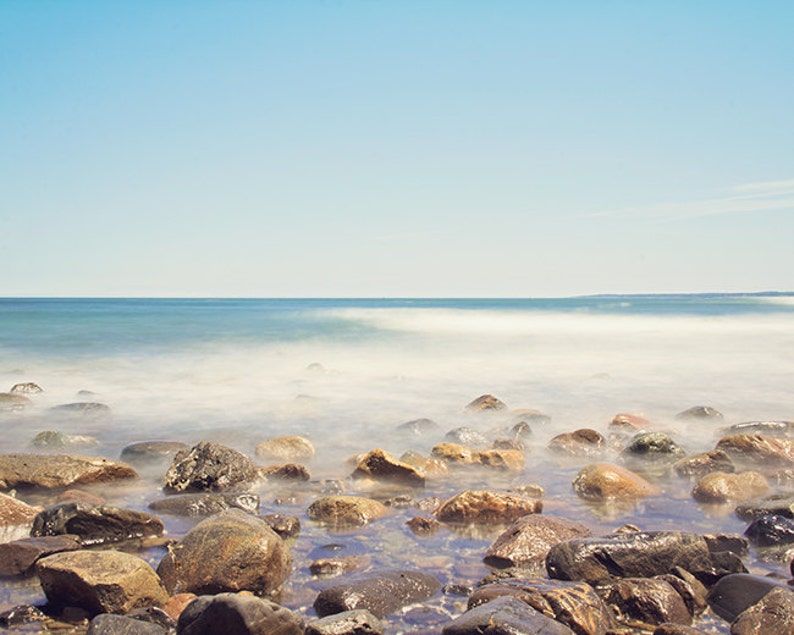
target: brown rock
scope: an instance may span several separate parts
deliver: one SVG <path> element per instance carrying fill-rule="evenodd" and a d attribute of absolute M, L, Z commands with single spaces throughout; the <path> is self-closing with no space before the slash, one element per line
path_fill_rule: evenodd
<path fill-rule="evenodd" d="M 66 503 L 45 509 L 35 517 L 31 531 L 31 536 L 49 536 L 72 534 L 78 536 L 83 545 L 97 545 L 124 541 L 139 538 L 162 536 L 164 529 L 163 521 L 153 515 L 143 512 L 106 506 L 95 506 L 84 503 Z"/>
<path fill-rule="evenodd" d="M 657 625 L 665 623 L 691 624 L 692 616 L 683 599 L 678 593 L 666 580 L 655 578 L 622 578 L 611 583 L 601 591 L 607 603 L 616 607 L 621 619 L 631 625 Z"/>
<path fill-rule="evenodd" d="M 597 456 L 604 453 L 606 446 L 606 439 L 599 433 L 595 430 L 584 428 L 558 435 L 551 439 L 548 445 L 549 449 L 559 453 L 574 456 Z"/>
<path fill-rule="evenodd" d="M 507 408 L 506 404 L 505 404 L 493 395 L 489 394 L 485 394 L 470 402 L 466 407 L 467 410 L 474 412 L 494 410 L 503 410 Z"/>
<path fill-rule="evenodd" d="M 347 557 L 328 558 L 324 558 L 313 561 L 309 566 L 311 574 L 320 577 L 333 577 L 353 571 L 361 566 L 362 562 L 362 558 L 355 556 L 345 556 Z"/>
<path fill-rule="evenodd" d="M 772 589 L 755 604 L 741 613 L 731 625 L 731 635 L 766 635 L 772 633 L 779 635 L 789 635 L 794 633 L 794 592 L 783 587 Z"/>
<path fill-rule="evenodd" d="M 12 454 L 0 455 L 0 488 L 5 490 L 21 487 L 38 487 L 46 489 L 54 489 L 100 482 L 108 482 L 122 479 L 137 478 L 137 473 L 130 467 L 122 463 L 116 463 L 103 458 L 94 458 L 63 455 Z"/>
<path fill-rule="evenodd" d="M 631 433 L 639 432 L 647 429 L 650 424 L 649 420 L 639 415 L 626 413 L 621 413 L 616 415 L 610 423 L 610 427 L 614 429 Z"/>
<path fill-rule="evenodd" d="M 0 527 L 8 527 L 31 524 L 36 515 L 41 511 L 41 507 L 35 507 L 27 504 L 11 496 L 0 493 Z"/>
<path fill-rule="evenodd" d="M 365 455 L 351 475 L 353 479 L 364 478 L 371 478 L 377 481 L 381 481 L 400 484 L 412 487 L 425 487 L 425 475 L 414 467 L 397 459 L 387 452 L 381 449 L 375 449 Z"/>
<path fill-rule="evenodd" d="M 442 522 L 463 523 L 510 523 L 524 515 L 542 512 L 542 501 L 488 490 L 467 490 L 445 501 L 436 512 L 437 519 Z"/>
<path fill-rule="evenodd" d="M 311 477 L 306 467 L 299 464 L 289 463 L 290 464 L 271 466 L 261 468 L 260 473 L 265 480 L 307 481 L 309 481 Z"/>
<path fill-rule="evenodd" d="M 11 411 L 20 410 L 28 406 L 32 403 L 30 399 L 20 394 L 8 393 L 0 393 L 0 411 L 9 410 Z"/>
<path fill-rule="evenodd" d="M 680 476 L 685 478 L 689 478 L 693 477 L 698 478 L 712 472 L 717 472 L 730 473 L 735 472 L 735 467 L 729 455 L 722 450 L 712 450 L 712 451 L 701 453 L 686 457 L 673 464 L 674 471 Z"/>
<path fill-rule="evenodd" d="M 274 459 L 289 461 L 304 461 L 312 459 L 315 455 L 315 448 L 309 439 L 299 436 L 285 436 L 268 440 L 258 444 L 256 448 L 256 455 L 260 457 Z"/>
<path fill-rule="evenodd" d="M 171 596 L 162 607 L 165 612 L 174 620 L 178 620 L 179 616 L 188 604 L 194 600 L 197 596 L 193 593 L 178 593 Z"/>
<path fill-rule="evenodd" d="M 445 476 L 449 474 L 449 467 L 444 461 L 438 458 L 431 458 L 425 457 L 415 452 L 409 451 L 403 454 L 400 458 L 401 461 L 417 469 L 419 472 L 424 473 L 426 478 L 436 478 Z"/>
<path fill-rule="evenodd" d="M 168 595 L 158 577 L 148 563 L 133 555 L 116 551 L 73 551 L 48 556 L 36 562 L 36 570 L 43 590 L 52 604 L 78 606 L 93 614 L 106 613 L 126 613 L 138 607 L 160 606 L 166 602 Z"/>
<path fill-rule="evenodd" d="M 739 502 L 765 495 L 770 487 L 765 477 L 758 472 L 749 471 L 738 473 L 712 472 L 702 477 L 697 483 L 692 492 L 693 499 L 702 503 L 714 503 Z"/>
<path fill-rule="evenodd" d="M 432 456 L 447 462 L 455 464 L 470 465 L 478 462 L 474 457 L 474 451 L 470 448 L 466 446 L 454 443 L 444 442 L 434 446 L 431 451 Z"/>
<path fill-rule="evenodd" d="M 82 546 L 78 536 L 68 535 L 60 536 L 50 536 L 35 538 L 26 538 L 6 543 L 0 543 L 0 576 L 14 576 L 26 574 L 38 559 L 60 552 L 79 550 Z"/>
<path fill-rule="evenodd" d="M 764 436 L 759 434 L 736 434 L 722 438 L 717 444 L 716 449 L 725 451 L 734 462 L 752 465 L 762 468 L 773 468 L 781 467 L 788 468 L 794 466 L 794 439 L 779 437 Z"/>
<path fill-rule="evenodd" d="M 329 496 L 318 499 L 308 507 L 307 514 L 310 519 L 337 527 L 352 526 L 360 526 L 385 516 L 388 512 L 388 508 L 378 501 L 358 496 Z"/>
<path fill-rule="evenodd" d="M 207 595 L 199 596 L 184 609 L 180 615 L 177 626 L 177 632 L 181 635 L 304 635 L 303 623 L 298 616 L 288 609 L 269 600 L 240 593 L 221 593 L 216 595 Z"/>
<path fill-rule="evenodd" d="M 525 464 L 525 457 L 523 452 L 517 449 L 505 448 L 495 448 L 493 449 L 480 451 L 475 454 L 476 461 L 483 466 L 506 471 L 523 471 Z"/>
<path fill-rule="evenodd" d="M 574 490 L 579 497 L 590 501 L 625 500 L 641 499 L 645 497 L 658 495 L 661 490 L 637 474 L 623 467 L 608 463 L 598 463 L 585 466 L 575 478 L 572 484 Z"/>
<path fill-rule="evenodd" d="M 422 517 L 417 516 L 412 518 L 406 523 L 411 531 L 415 534 L 421 536 L 426 536 L 434 534 L 442 525 L 434 518 Z"/>

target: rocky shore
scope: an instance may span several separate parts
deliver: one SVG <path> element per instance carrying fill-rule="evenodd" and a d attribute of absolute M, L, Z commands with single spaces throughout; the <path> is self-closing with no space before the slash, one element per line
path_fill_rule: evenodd
<path fill-rule="evenodd" d="M 728 426 L 714 408 L 696 407 L 680 412 L 678 420 L 715 429 L 713 449 L 689 454 L 672 433 L 639 415 L 620 413 L 600 429 L 582 428 L 551 436 L 539 453 L 533 430 L 548 425 L 549 416 L 533 410 L 512 410 L 493 395 L 482 395 L 464 408 L 467 425 L 448 430 L 422 418 L 395 427 L 407 440 L 399 455 L 384 447 L 364 447 L 339 468 L 338 478 L 313 478 L 313 463 L 324 451 L 307 435 L 264 438 L 246 452 L 211 440 L 143 440 L 123 447 L 116 457 L 92 456 L 93 439 L 52 429 L 31 436 L 30 452 L 0 454 L 0 575 L 4 583 L 0 626 L 13 631 L 140 635 L 260 634 L 355 635 L 386 633 L 614 635 L 636 633 L 663 635 L 794 633 L 794 587 L 790 586 L 794 520 L 794 422 L 757 421 Z M 8 411 L 18 412 L 37 394 L 30 383 L 14 387 L 0 399 Z M 687 526 L 668 511 L 683 503 L 682 491 L 703 517 Z M 109 416 L 107 406 L 83 402 L 60 407 L 76 416 Z M 728 515 L 742 531 L 723 532 L 724 522 L 709 523 L 711 513 Z M 534 462 L 549 472 L 546 482 L 525 477 Z M 426 454 L 413 450 L 412 438 L 431 440 Z"/>

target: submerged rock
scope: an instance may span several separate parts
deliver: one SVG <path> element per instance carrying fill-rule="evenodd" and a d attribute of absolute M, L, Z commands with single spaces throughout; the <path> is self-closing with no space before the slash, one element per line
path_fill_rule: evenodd
<path fill-rule="evenodd" d="M 384 631 L 384 627 L 381 621 L 369 611 L 365 609 L 346 611 L 315 620 L 306 625 L 305 635 L 381 635 Z"/>
<path fill-rule="evenodd" d="M 488 445 L 488 441 L 486 437 L 480 433 L 469 427 L 463 427 L 456 428 L 447 432 L 444 438 L 445 442 L 458 444 L 474 448 L 484 448 Z"/>
<path fill-rule="evenodd" d="M 632 500 L 659 495 L 660 491 L 658 487 L 650 483 L 637 474 L 621 466 L 609 463 L 596 463 L 585 466 L 578 474 L 572 482 L 573 489 L 580 498 L 592 501 L 623 500 Z"/>
<path fill-rule="evenodd" d="M 75 416 L 97 418 L 111 416 L 111 410 L 109 406 L 103 403 L 95 402 L 77 402 L 73 403 L 63 404 L 50 408 L 51 413 L 67 416 Z"/>
<path fill-rule="evenodd" d="M 503 596 L 469 610 L 443 627 L 442 635 L 575 635 L 575 631 L 540 612 L 526 603 L 514 597 Z"/>
<path fill-rule="evenodd" d="M 386 616 L 409 604 L 426 600 L 440 590 L 441 585 L 436 578 L 423 572 L 404 570 L 388 570 L 360 576 L 327 588 L 320 592 L 314 603 L 314 607 L 319 617 L 356 609 L 366 609 L 379 618 Z"/>
<path fill-rule="evenodd" d="M 626 432 L 640 432 L 648 428 L 651 421 L 640 415 L 625 413 L 620 413 L 615 416 L 610 423 L 609 427 L 615 430 Z"/>
<path fill-rule="evenodd" d="M 456 495 L 442 504 L 435 513 L 437 519 L 442 522 L 457 523 L 510 523 L 524 515 L 542 512 L 542 502 L 538 500 L 489 490 L 468 490 Z"/>
<path fill-rule="evenodd" d="M 248 457 L 234 449 L 212 442 L 200 442 L 189 451 L 177 454 L 164 479 L 164 490 L 168 493 L 199 492 L 204 491 L 219 491 L 249 485 L 257 479 L 258 472 L 252 461 Z"/>
<path fill-rule="evenodd" d="M 722 420 L 724 415 L 710 406 L 694 406 L 676 414 L 676 418 L 681 419 L 694 419 L 717 420 Z"/>
<path fill-rule="evenodd" d="M 16 411 L 24 409 L 32 403 L 30 399 L 21 394 L 9 393 L 0 393 L 0 411 Z"/>
<path fill-rule="evenodd" d="M 310 519 L 337 527 L 356 526 L 364 525 L 374 520 L 384 517 L 388 512 L 388 508 L 377 500 L 356 496 L 330 496 L 320 498 L 313 502 L 307 510 L 307 514 Z"/>
<path fill-rule="evenodd" d="M 722 450 L 713 450 L 708 452 L 692 455 L 679 460 L 672 465 L 673 469 L 680 477 L 687 478 L 699 478 L 713 472 L 734 473 L 736 469 L 729 455 Z"/>
<path fill-rule="evenodd" d="M 43 388 L 35 382 L 23 382 L 21 383 L 17 383 L 13 385 L 9 392 L 12 394 L 38 394 L 44 392 Z"/>
<path fill-rule="evenodd" d="M 138 477 L 137 473 L 128 464 L 116 463 L 103 458 L 82 457 L 66 455 L 10 454 L 0 455 L 0 489 L 6 490 L 19 487 L 38 487 L 46 489 L 54 489 L 100 482 L 107 482 Z"/>
<path fill-rule="evenodd" d="M 258 495 L 254 493 L 221 493 L 206 492 L 202 493 L 180 494 L 153 501 L 148 505 L 149 509 L 163 513 L 188 517 L 209 516 L 231 508 L 236 508 L 253 514 L 257 513 L 260 501 Z"/>
<path fill-rule="evenodd" d="M 285 436 L 272 439 L 259 443 L 256 448 L 256 455 L 260 457 L 274 459 L 289 461 L 304 461 L 312 459 L 315 455 L 316 451 L 314 445 L 307 438 L 299 436 Z"/>
<path fill-rule="evenodd" d="M 58 536 L 48 536 L 24 538 L 10 542 L 0 544 L 0 576 L 15 576 L 29 573 L 35 562 L 44 557 L 57 553 L 82 549 L 82 543 L 76 535 L 60 535 Z"/>
<path fill-rule="evenodd" d="M 759 434 L 771 436 L 775 436 L 794 437 L 794 421 L 780 420 L 772 421 L 751 421 L 735 424 L 722 430 L 722 433 L 727 436 L 738 434 Z"/>
<path fill-rule="evenodd" d="M 721 438 L 717 444 L 716 449 L 725 451 L 734 462 L 747 464 L 761 468 L 790 467 L 794 466 L 794 439 L 765 436 L 758 434 L 736 434 Z"/>
<path fill-rule="evenodd" d="M 476 412 L 492 410 L 503 410 L 507 409 L 507 405 L 491 394 L 484 394 L 470 402 L 466 407 L 466 410 Z"/>
<path fill-rule="evenodd" d="M 153 465 L 170 464 L 178 452 L 189 450 L 189 446 L 185 443 L 173 441 L 144 441 L 130 444 L 124 447 L 121 452 L 120 459 L 134 465 L 148 466 Z"/>
<path fill-rule="evenodd" d="M 304 631 L 300 618 L 290 610 L 269 600 L 249 595 L 230 593 L 222 593 L 215 595 L 205 595 L 198 597 L 185 607 L 178 618 L 177 633 L 182 635 L 303 635 Z"/>
<path fill-rule="evenodd" d="M 702 503 L 725 503 L 731 501 L 741 501 L 755 498 L 764 494 L 769 490 L 769 484 L 764 476 L 758 472 L 751 471 L 736 473 L 712 472 L 699 479 L 691 494 L 695 500 Z"/>
<path fill-rule="evenodd" d="M 160 536 L 164 530 L 164 525 L 160 519 L 148 513 L 106 506 L 96 506 L 84 503 L 66 503 L 51 507 L 39 513 L 34 520 L 31 536 L 50 536 L 70 534 L 78 536 L 83 545 L 96 545 L 119 542 L 137 538 Z"/>
<path fill-rule="evenodd" d="M 298 517 L 292 515 L 273 513 L 275 514 L 266 514 L 259 517 L 263 521 L 277 534 L 284 540 L 297 537 L 301 529 L 301 524 Z"/>
<path fill-rule="evenodd" d="M 744 501 L 736 506 L 735 511 L 736 515 L 741 519 L 745 521 L 750 521 L 767 515 L 772 514 L 789 518 L 794 518 L 794 494 L 776 494 L 760 499 Z"/>
<path fill-rule="evenodd" d="M 603 435 L 596 431 L 588 428 L 583 428 L 574 431 L 560 434 L 556 436 L 549 441 L 548 448 L 558 453 L 581 457 L 586 457 L 599 456 L 603 454 L 606 448 L 606 440 Z"/>
<path fill-rule="evenodd" d="M 410 433 L 417 436 L 421 436 L 438 432 L 440 428 L 438 424 L 432 420 L 427 418 L 420 418 L 400 424 L 397 428 L 398 431 Z"/>
<path fill-rule="evenodd" d="M 277 465 L 261 468 L 259 472 L 261 477 L 265 480 L 278 481 L 293 481 L 298 482 L 303 481 L 305 482 L 311 480 L 311 475 L 305 466 L 293 463 L 289 463 L 282 465 Z"/>
<path fill-rule="evenodd" d="M 355 479 L 360 478 L 371 478 L 378 481 L 382 481 L 420 488 L 425 486 L 425 475 L 414 467 L 397 459 L 387 452 L 381 449 L 374 449 L 361 459 L 351 476 Z"/>
<path fill-rule="evenodd" d="M 99 445 L 99 440 L 93 437 L 82 435 L 67 434 L 59 431 L 53 431 L 52 430 L 39 432 L 31 441 L 32 446 L 43 448 L 63 448 L 72 446 L 89 445 Z"/>

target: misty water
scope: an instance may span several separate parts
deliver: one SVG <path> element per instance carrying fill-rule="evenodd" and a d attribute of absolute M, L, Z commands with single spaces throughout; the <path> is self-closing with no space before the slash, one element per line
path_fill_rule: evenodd
<path fill-rule="evenodd" d="M 562 457 L 547 450 L 548 440 L 561 432 L 590 427 L 609 437 L 609 423 L 617 413 L 640 413 L 691 453 L 713 449 L 723 427 L 747 420 L 794 420 L 794 297 L 788 296 L 630 296 L 535 300 L 0 300 L 0 392 L 20 382 L 36 382 L 44 389 L 27 409 L 1 412 L 3 453 L 31 451 L 30 440 L 44 429 L 94 436 L 99 444 L 73 452 L 118 459 L 125 444 L 147 440 L 216 441 L 238 449 L 265 466 L 253 453 L 258 442 L 294 433 L 311 439 L 318 455 L 306 464 L 314 481 L 342 480 L 346 492 L 385 497 L 400 492 L 372 491 L 349 479 L 352 456 L 380 447 L 397 456 L 411 450 L 427 455 L 449 430 L 467 425 L 493 439 L 535 408 L 550 419 L 532 423 L 532 435 L 526 441 L 526 467 L 520 474 L 473 468 L 428 481 L 425 491 L 413 495 L 446 498 L 467 488 L 508 489 L 531 483 L 545 488 L 544 511 L 588 524 L 594 534 L 606 534 L 629 522 L 647 530 L 680 529 L 708 533 L 742 533 L 746 527 L 729 506 L 701 506 L 691 498 L 692 483 L 652 465 L 635 467 L 662 488 L 663 494 L 629 506 L 581 502 L 571 489 L 572 478 L 591 459 Z M 293 572 L 280 601 L 312 617 L 311 603 L 328 580 L 316 579 L 307 570 L 313 559 L 335 555 L 360 555 L 362 570 L 399 566 L 427 570 L 447 585 L 471 586 L 489 572 L 481 558 L 501 527 L 467 530 L 443 528 L 431 537 L 415 536 L 404 523 L 423 512 L 411 506 L 393 506 L 387 518 L 342 534 L 309 521 L 305 511 L 321 490 L 320 484 L 276 485 L 270 482 L 259 485 L 260 512 L 297 515 L 303 528 L 293 547 Z M 432 632 L 465 608 L 465 597 L 448 592 L 388 620 L 390 632 Z M 113 505 L 142 510 L 159 497 L 163 471 L 152 470 L 131 484 L 92 487 Z M 36 578 L 0 581 L 0 611 L 22 602 L 44 603 Z M 753 552 L 744 560 L 753 572 L 788 575 L 788 556 Z M 62 416 L 49 408 L 85 400 L 109 405 L 110 417 Z M 464 410 L 469 401 L 488 392 L 508 404 L 508 411 L 475 414 Z M 682 421 L 674 415 L 696 404 L 712 406 L 725 415 L 722 421 Z M 439 424 L 436 433 L 417 435 L 398 430 L 401 423 L 425 417 Z M 177 538 L 199 520 L 163 516 L 168 538 Z M 55 495 L 19 493 L 28 502 L 50 505 Z M 163 555 L 161 547 L 142 552 L 154 566 Z M 790 485 L 772 482 L 773 491 L 787 491 Z M 603 459 L 616 460 L 616 451 Z"/>

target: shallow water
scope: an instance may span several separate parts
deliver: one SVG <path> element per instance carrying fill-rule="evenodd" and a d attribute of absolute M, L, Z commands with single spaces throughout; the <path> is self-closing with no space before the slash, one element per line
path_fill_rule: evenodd
<path fill-rule="evenodd" d="M 618 412 L 641 413 L 691 453 L 713 448 L 722 426 L 747 420 L 794 419 L 791 388 L 794 377 L 794 307 L 791 296 L 651 296 L 538 300 L 0 300 L 0 391 L 29 380 L 45 388 L 25 410 L 0 413 L 4 432 L 1 452 L 28 451 L 31 438 L 44 429 L 97 437 L 98 445 L 74 452 L 117 459 L 126 444 L 141 440 L 219 441 L 254 457 L 255 444 L 272 437 L 298 433 L 311 439 L 319 452 L 307 465 L 314 479 L 342 479 L 351 494 L 361 485 L 350 481 L 348 457 L 380 446 L 398 456 L 408 449 L 426 454 L 452 427 L 469 426 L 487 435 L 521 418 L 514 412 L 475 415 L 464 411 L 465 404 L 483 393 L 494 393 L 512 409 L 535 408 L 552 418 L 546 425 L 533 425 L 523 474 L 470 470 L 430 482 L 421 496 L 447 497 L 469 487 L 503 489 L 531 482 L 545 487 L 544 511 L 583 522 L 599 535 L 631 522 L 645 529 L 685 529 L 702 532 L 742 532 L 746 525 L 727 508 L 698 506 L 690 496 L 691 484 L 649 466 L 648 475 L 663 488 L 663 495 L 629 506 L 583 504 L 572 492 L 571 480 L 588 459 L 561 458 L 546 451 L 547 440 L 558 433 L 588 426 L 608 435 L 608 424 Z M 477 535 L 443 529 L 431 537 L 413 536 L 404 521 L 422 513 L 414 508 L 394 508 L 386 519 L 341 535 L 308 521 L 305 510 L 317 494 L 305 484 L 287 490 L 267 483 L 261 486 L 261 513 L 281 512 L 299 516 L 303 529 L 293 548 L 294 572 L 281 601 L 310 615 L 313 599 L 326 581 L 311 579 L 308 563 L 331 552 L 322 546 L 339 544 L 337 554 L 367 555 L 367 567 L 412 566 L 433 572 L 445 584 L 470 586 L 488 572 L 481 559 L 499 528 Z M 462 610 L 466 598 L 447 594 L 390 620 L 391 632 L 431 630 Z M 163 470 L 153 470 L 131 485 L 97 487 L 111 504 L 144 510 L 158 496 Z M 0 611 L 23 601 L 41 602 L 44 598 L 34 580 L 0 582 Z M 53 405 L 92 400 L 110 405 L 111 416 L 62 416 L 50 410 Z M 693 405 L 712 405 L 726 416 L 723 422 L 681 422 L 674 415 Z M 763 558 L 754 552 L 745 561 L 756 572 L 788 575 L 788 561 Z M 397 430 L 401 422 L 427 417 L 439 425 L 436 433 L 417 437 Z M 169 537 L 177 537 L 196 521 L 162 515 Z M 20 493 L 20 498 L 47 505 L 49 496 Z M 163 553 L 155 548 L 144 554 L 155 565 Z"/>

